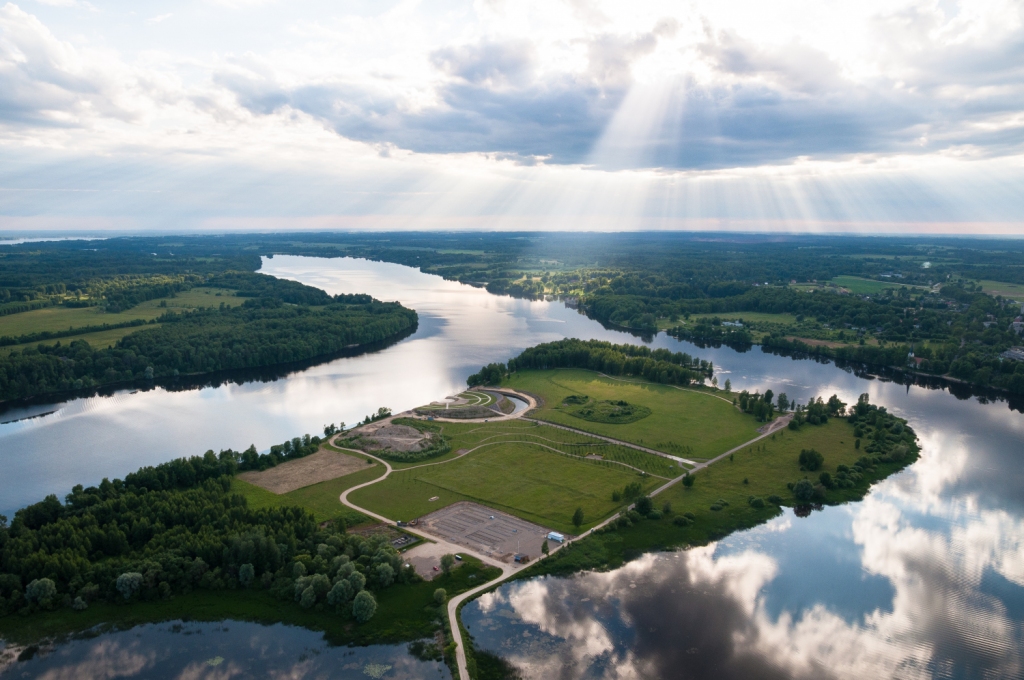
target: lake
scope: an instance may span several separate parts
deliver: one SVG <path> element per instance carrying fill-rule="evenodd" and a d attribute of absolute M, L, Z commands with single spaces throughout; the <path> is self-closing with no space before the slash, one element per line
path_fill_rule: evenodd
<path fill-rule="evenodd" d="M 922 456 L 914 465 L 876 486 L 864 501 L 796 517 L 790 511 L 770 523 L 699 549 L 643 557 L 613 572 L 516 582 L 467 606 L 462 614 L 479 647 L 504 655 L 528 671 L 528 677 L 651 678 L 813 677 L 992 678 L 1024 677 L 1024 415 L 1004 402 L 875 379 L 828 363 L 723 347 L 702 349 L 661 334 L 648 343 L 713 360 L 721 382 L 730 378 L 734 390 L 774 390 L 804 403 L 812 396 L 837 394 L 850 404 L 862 393 L 910 422 L 921 438 Z M 339 420 L 353 423 L 383 405 L 399 411 L 463 390 L 466 377 L 488 362 L 504 360 L 537 343 L 571 336 L 640 343 L 633 335 L 604 327 L 557 302 L 534 302 L 503 297 L 396 265 L 347 259 L 324 260 L 278 256 L 264 261 L 263 272 L 320 287 L 333 294 L 363 292 L 416 309 L 421 319 L 416 333 L 381 351 L 335 360 L 273 380 L 178 391 L 161 388 L 7 410 L 0 428 L 0 512 L 5 514 L 48 493 L 64 494 L 76 483 L 90 484 L 178 456 L 254 443 L 260 449 Z"/>

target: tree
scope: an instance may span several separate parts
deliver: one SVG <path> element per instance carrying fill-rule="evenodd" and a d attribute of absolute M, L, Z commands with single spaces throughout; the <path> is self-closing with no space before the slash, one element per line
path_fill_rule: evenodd
<path fill-rule="evenodd" d="M 724 384 L 724 388 L 726 392 L 730 392 L 732 387 L 731 384 L 731 380 L 727 379 L 726 380 Z"/>
<path fill-rule="evenodd" d="M 142 574 L 137 572 L 127 572 L 120 575 L 117 579 L 116 584 L 116 588 L 125 600 L 129 600 L 140 589 L 143 579 Z"/>
<path fill-rule="evenodd" d="M 815 471 L 821 468 L 824 462 L 824 458 L 823 455 L 812 448 L 813 449 L 803 449 L 799 456 L 799 463 L 802 468 L 809 471 Z"/>
<path fill-rule="evenodd" d="M 644 516 L 648 515 L 653 509 L 653 500 L 648 496 L 644 495 L 637 499 L 635 506 L 637 512 Z"/>
<path fill-rule="evenodd" d="M 447 594 L 445 588 L 438 588 L 434 591 L 433 598 L 437 605 L 443 605 L 447 598 Z"/>
<path fill-rule="evenodd" d="M 810 500 L 814 493 L 814 486 L 808 479 L 802 479 L 793 486 L 793 493 L 797 500 L 806 502 Z"/>
<path fill-rule="evenodd" d="M 455 563 L 455 557 L 451 554 L 444 554 L 440 559 L 440 565 L 443 572 L 446 575 L 450 574 L 451 570 Z"/>
<path fill-rule="evenodd" d="M 343 578 L 333 585 L 327 596 L 327 601 L 329 605 L 336 606 L 341 605 L 351 600 L 354 592 L 350 581 Z"/>
<path fill-rule="evenodd" d="M 695 478 L 687 472 L 684 476 L 682 480 L 682 484 L 687 488 L 691 488 L 694 484 Z"/>
<path fill-rule="evenodd" d="M 583 524 L 584 518 L 584 513 L 582 507 L 578 507 L 574 513 L 572 517 L 572 522 L 575 527 L 578 528 Z"/>
<path fill-rule="evenodd" d="M 545 539 L 541 547 L 541 551 L 544 555 L 548 555 L 549 553 L 549 547 L 547 539 Z"/>
<path fill-rule="evenodd" d="M 53 597 L 57 594 L 56 584 L 50 578 L 40 578 L 29 583 L 25 591 L 25 598 L 30 602 L 46 607 L 50 605 Z"/>
<path fill-rule="evenodd" d="M 376 575 L 379 585 L 383 588 L 387 588 L 394 582 L 395 576 L 395 572 L 391 565 L 387 563 L 382 563 L 376 566 Z"/>
<path fill-rule="evenodd" d="M 355 571 L 347 578 L 352 586 L 354 592 L 358 593 L 365 588 L 366 578 L 361 572 Z"/>
<path fill-rule="evenodd" d="M 364 623 L 373 618 L 377 608 L 377 604 L 375 599 L 369 591 L 363 590 L 354 597 L 352 613 L 358 622 Z"/>
<path fill-rule="evenodd" d="M 819 480 L 822 485 L 826 488 L 832 488 L 833 484 L 833 480 L 829 472 L 822 472 L 819 476 Z"/>
<path fill-rule="evenodd" d="M 248 587 L 252 582 L 255 575 L 255 571 L 253 565 L 249 563 L 245 563 L 239 569 L 239 581 L 244 587 Z"/>
<path fill-rule="evenodd" d="M 785 393 L 780 393 L 777 398 L 778 408 L 780 412 L 784 412 L 788 410 L 790 405 L 789 399 Z"/>

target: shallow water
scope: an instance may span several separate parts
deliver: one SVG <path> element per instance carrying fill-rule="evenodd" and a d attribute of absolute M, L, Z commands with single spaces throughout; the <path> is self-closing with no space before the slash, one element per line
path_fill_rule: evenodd
<path fill-rule="evenodd" d="M 972 678 L 1024 677 L 1024 416 L 1006 404 L 860 376 L 831 364 L 726 348 L 702 349 L 659 335 L 649 344 L 687 352 L 714 361 L 721 383 L 730 378 L 734 389 L 771 390 L 801 401 L 835 393 L 850 404 L 862 393 L 910 421 L 924 444 L 919 462 L 875 487 L 864 501 L 798 518 L 789 512 L 767 525 L 731 536 L 707 548 L 642 558 L 614 572 L 511 584 L 462 610 L 479 646 L 508 656 L 534 677 L 651 678 L 813 677 Z M 74 482 L 91 483 L 179 455 L 255 443 L 258 449 L 340 419 L 351 423 L 383 404 L 400 411 L 462 390 L 466 376 L 488 362 L 505 360 L 527 346 L 568 336 L 637 343 L 633 336 L 605 328 L 557 302 L 533 302 L 497 296 L 396 265 L 353 260 L 277 257 L 265 261 L 264 272 L 319 286 L 332 293 L 367 292 L 382 300 L 398 300 L 421 313 L 417 333 L 378 353 L 328 362 L 275 381 L 171 392 L 161 389 L 24 409 L 22 415 L 55 412 L 0 427 L 0 512 L 6 513 L 49 492 L 64 494 Z"/>
<path fill-rule="evenodd" d="M 91 637 L 86 636 L 36 652 L 18 652 L 30 659 L 12 662 L 0 676 L 31 678 L 151 678 L 156 680 L 187 679 L 191 680 L 260 677 L 264 678 L 349 679 L 385 678 L 389 680 L 433 679 L 446 680 L 451 678 L 448 668 L 441 662 L 419 660 L 408 654 L 407 645 L 378 645 L 363 647 L 336 647 L 324 642 L 321 634 L 292 626 L 278 625 L 267 626 L 245 622 L 198 623 L 178 621 L 138 626 L 127 631 L 107 632 Z"/>

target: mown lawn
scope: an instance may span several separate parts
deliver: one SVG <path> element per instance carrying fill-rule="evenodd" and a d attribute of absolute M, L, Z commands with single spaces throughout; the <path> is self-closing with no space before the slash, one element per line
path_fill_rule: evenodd
<path fill-rule="evenodd" d="M 623 504 L 612 501 L 612 493 L 635 481 L 640 481 L 645 490 L 650 490 L 663 481 L 602 462 L 577 460 L 525 443 L 499 443 L 479 450 L 451 463 L 392 473 L 388 479 L 355 492 L 348 497 L 353 503 L 393 519 L 407 521 L 459 501 L 472 501 L 503 510 L 532 522 L 570 533 L 580 533 L 570 522 L 576 507 L 584 508 L 584 529 L 597 523 L 618 510 Z"/>
<path fill-rule="evenodd" d="M 729 394 L 707 390 L 690 391 L 669 386 L 643 382 L 636 383 L 602 377 L 593 372 L 574 369 L 545 371 L 525 371 L 514 374 L 503 384 L 544 398 L 544 405 L 530 416 L 638 444 L 674 455 L 698 460 L 711 458 L 755 437 L 759 424 L 750 416 L 741 412 L 728 401 Z M 595 400 L 623 400 L 650 408 L 653 414 L 634 423 L 614 424 L 592 422 L 569 415 L 566 411 L 574 407 L 561 407 L 564 398 L 572 394 L 585 395 Z"/>

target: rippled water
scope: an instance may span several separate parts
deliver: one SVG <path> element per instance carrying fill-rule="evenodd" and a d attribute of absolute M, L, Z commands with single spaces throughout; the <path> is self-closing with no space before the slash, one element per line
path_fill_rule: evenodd
<path fill-rule="evenodd" d="M 330 646 L 323 641 L 321 634 L 291 626 L 278 625 L 266 626 L 248 622 L 190 623 L 178 621 L 143 625 L 124 631 L 103 633 L 92 637 L 83 637 L 51 648 L 14 650 L 27 659 L 9 664 L 5 675 L 12 677 L 86 679 L 133 677 L 154 679 L 223 680 L 230 678 L 286 678 L 360 680 L 379 678 L 390 680 L 434 679 L 447 680 L 452 676 L 443 662 L 421 661 L 408 654 L 407 645 L 377 645 L 357 648 Z"/>
<path fill-rule="evenodd" d="M 800 400 L 836 393 L 850 403 L 861 393 L 910 421 L 924 444 L 919 462 L 877 486 L 864 501 L 798 518 L 790 514 L 702 549 L 643 557 L 612 573 L 510 583 L 462 611 L 479 646 L 506 655 L 534 677 L 650 678 L 831 677 L 953 678 L 1024 677 L 1024 415 L 998 402 L 860 376 L 831 364 L 726 348 L 702 349 L 660 335 L 650 343 L 709 358 L 736 389 L 770 389 Z M 417 333 L 382 352 L 325 363 L 276 381 L 171 392 L 161 389 L 24 409 L 21 415 L 56 410 L 39 418 L 0 425 L 0 511 L 5 513 L 48 492 L 65 493 L 75 482 L 91 483 L 185 453 L 255 443 L 260 448 L 339 419 L 352 422 L 384 404 L 400 411 L 461 390 L 466 376 L 487 362 L 505 360 L 525 347 L 566 336 L 637 342 L 631 335 L 606 329 L 559 303 L 513 300 L 394 265 L 353 260 L 276 257 L 265 262 L 265 272 L 322 287 L 332 293 L 369 292 L 379 299 L 400 301 L 421 313 Z"/>

